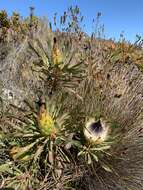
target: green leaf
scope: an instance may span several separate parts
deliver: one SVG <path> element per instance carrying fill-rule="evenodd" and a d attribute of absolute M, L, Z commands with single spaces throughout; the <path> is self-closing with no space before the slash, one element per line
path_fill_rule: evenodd
<path fill-rule="evenodd" d="M 34 160 L 35 162 L 38 158 L 38 156 L 39 158 L 44 149 L 45 144 L 48 142 L 48 139 L 46 139 L 43 145 L 42 145 L 38 147 L 37 146 L 37 150 L 34 156 Z"/>
<path fill-rule="evenodd" d="M 36 143 L 38 143 L 39 138 L 38 140 L 24 147 L 22 147 L 20 148 L 19 146 L 19 151 L 21 152 L 19 152 L 14 155 L 14 159 L 23 158 L 21 157 L 27 156 L 24 154 L 29 153 L 30 149 L 32 149 Z"/>
<path fill-rule="evenodd" d="M 91 148 L 91 150 L 96 151 L 100 151 L 110 149 L 111 146 L 107 145 L 109 146 L 103 146 L 99 147 Z"/>
<path fill-rule="evenodd" d="M 0 140 L 4 138 L 5 136 L 3 132 L 1 130 L 0 132 Z"/>
<path fill-rule="evenodd" d="M 66 113 L 64 114 L 60 117 L 56 119 L 58 120 L 56 120 L 58 125 L 61 126 L 62 126 L 69 117 L 70 116 Z"/>
<path fill-rule="evenodd" d="M 2 173 L 7 172 L 12 173 L 12 170 L 10 166 L 14 163 L 13 162 L 10 162 L 0 165 L 0 173 Z"/>
<path fill-rule="evenodd" d="M 82 146 L 81 142 L 76 140 L 72 140 L 70 142 L 72 147 L 73 146 L 77 146 L 75 147 L 81 148 Z"/>
<path fill-rule="evenodd" d="M 46 54 L 44 50 L 40 41 L 33 41 L 29 42 L 29 44 L 31 48 L 32 49 L 33 49 L 38 56 L 42 59 L 43 63 L 43 65 L 47 67 L 48 68 L 50 66 L 49 61 L 49 59 Z"/>
<path fill-rule="evenodd" d="M 83 150 L 79 152 L 77 156 L 80 156 L 85 154 L 84 150 Z"/>
<path fill-rule="evenodd" d="M 112 169 L 108 166 L 107 165 L 102 163 L 101 167 L 106 171 L 112 173 L 113 173 Z"/>
<path fill-rule="evenodd" d="M 92 154 L 93 159 L 97 162 L 98 162 L 98 157 L 94 154 L 92 152 L 91 156 Z"/>
<path fill-rule="evenodd" d="M 87 160 L 89 166 L 92 162 L 92 160 L 90 154 L 87 154 Z"/>
<path fill-rule="evenodd" d="M 114 122 L 111 124 L 111 128 L 115 129 L 120 127 L 120 125 L 118 123 Z"/>

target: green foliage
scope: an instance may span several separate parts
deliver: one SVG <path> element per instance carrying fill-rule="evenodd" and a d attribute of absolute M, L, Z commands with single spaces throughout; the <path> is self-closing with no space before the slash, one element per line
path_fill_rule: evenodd
<path fill-rule="evenodd" d="M 62 181 L 62 175 L 68 175 L 65 173 L 69 172 L 76 166 L 78 170 L 82 167 L 83 163 L 85 168 L 95 165 L 99 166 L 108 172 L 113 172 L 112 168 L 109 164 L 104 161 L 104 156 L 112 157 L 112 151 L 110 151 L 113 144 L 115 145 L 114 137 L 110 136 L 110 139 L 106 142 L 99 144 L 90 144 L 85 138 L 83 134 L 83 130 L 85 126 L 85 122 L 81 116 L 79 122 L 81 126 L 73 126 L 72 120 L 70 114 L 72 113 L 70 108 L 68 115 L 67 110 L 66 98 L 68 101 L 67 95 L 62 94 L 47 100 L 46 103 L 46 111 L 52 118 L 54 122 L 54 126 L 57 128 L 56 133 L 44 133 L 41 130 L 41 125 L 39 125 L 39 120 L 45 120 L 45 115 L 42 108 L 42 114 L 44 114 L 44 119 L 39 115 L 40 107 L 35 104 L 33 108 L 30 103 L 26 102 L 30 107 L 30 111 L 20 111 L 24 118 L 16 118 L 16 116 L 11 116 L 15 121 L 11 126 L 13 129 L 11 133 L 2 137 L 2 142 L 6 142 L 7 138 L 7 150 L 11 161 L 6 161 L 1 165 L 0 170 L 2 175 L 5 179 L 4 187 L 11 187 L 16 188 L 18 184 L 19 189 L 25 189 L 29 187 L 36 188 L 42 187 L 42 181 L 46 179 L 46 187 L 52 188 L 56 186 L 58 179 L 59 183 L 68 184 L 68 181 Z M 69 176 L 69 182 L 75 179 Z M 79 175 L 84 175 L 81 170 Z M 47 125 L 47 129 L 52 126 Z M 76 109 L 81 109 L 77 107 Z M 73 174 L 76 176 L 76 173 Z M 50 183 L 50 186 L 47 184 Z"/>
<path fill-rule="evenodd" d="M 43 80 L 45 80 L 47 83 L 50 93 L 52 93 L 59 89 L 60 89 L 60 91 L 63 89 L 70 89 L 77 86 L 82 79 L 84 78 L 85 72 L 84 61 L 79 58 L 77 58 L 78 51 L 77 49 L 73 49 L 72 45 L 66 43 L 62 44 L 57 47 L 54 48 L 54 44 L 51 38 L 56 39 L 51 33 L 48 40 L 46 45 L 48 50 L 46 52 L 42 44 L 39 39 L 32 41 L 29 42 L 30 48 L 35 52 L 39 59 L 37 63 L 33 65 L 33 70 L 37 71 Z M 75 63 L 75 59 L 76 57 L 76 61 Z M 63 51 L 60 50 L 62 49 Z"/>

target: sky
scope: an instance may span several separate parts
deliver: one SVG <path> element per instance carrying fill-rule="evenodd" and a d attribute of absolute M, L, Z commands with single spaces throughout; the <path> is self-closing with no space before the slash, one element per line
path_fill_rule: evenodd
<path fill-rule="evenodd" d="M 60 16 L 68 7 L 77 5 L 80 9 L 84 17 L 84 21 L 85 25 L 84 29 L 89 35 L 94 29 L 92 21 L 96 16 L 98 12 L 102 13 L 100 20 L 100 25 L 104 24 L 105 31 L 104 34 L 106 38 L 111 38 L 117 40 L 121 37 L 120 36 L 121 32 L 128 41 L 134 42 L 136 38 L 136 34 L 143 36 L 143 0 L 0 0 L 0 10 L 6 9 L 9 15 L 11 15 L 13 11 L 17 11 L 24 17 L 29 16 L 29 7 L 31 6 L 35 7 L 35 15 L 42 17 L 46 16 L 50 19 L 52 19 L 55 12 Z"/>

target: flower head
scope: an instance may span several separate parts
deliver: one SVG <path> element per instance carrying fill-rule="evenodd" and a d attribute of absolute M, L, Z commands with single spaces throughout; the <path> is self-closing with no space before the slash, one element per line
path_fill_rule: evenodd
<path fill-rule="evenodd" d="M 44 135 L 50 136 L 51 134 L 51 136 L 55 135 L 55 134 L 57 130 L 56 131 L 54 120 L 48 111 L 45 106 L 45 104 L 42 104 L 40 108 L 39 114 L 38 117 L 38 121 L 39 127 L 41 131 Z"/>
<path fill-rule="evenodd" d="M 107 141 L 109 131 L 109 127 L 106 122 L 103 118 L 99 118 L 101 119 L 97 121 L 93 118 L 91 118 L 86 124 L 86 125 L 84 129 L 84 134 L 87 140 L 91 141 L 89 142 L 97 143 L 101 143 L 105 141 L 106 139 Z"/>
<path fill-rule="evenodd" d="M 58 47 L 56 38 L 54 38 L 54 41 L 52 53 L 52 59 L 54 64 L 57 65 L 61 63 L 63 59 L 62 56 L 62 55 Z"/>

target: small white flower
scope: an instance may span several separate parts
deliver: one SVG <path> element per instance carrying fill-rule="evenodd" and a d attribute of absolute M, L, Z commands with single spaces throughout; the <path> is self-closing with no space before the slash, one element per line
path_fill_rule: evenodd
<path fill-rule="evenodd" d="M 107 141 L 109 130 L 109 126 L 106 121 L 102 118 L 99 118 L 101 119 L 97 121 L 93 118 L 91 118 L 86 124 L 84 130 L 84 134 L 87 140 L 91 141 L 89 142 L 97 143 L 101 143 L 105 141 L 106 139 Z"/>

